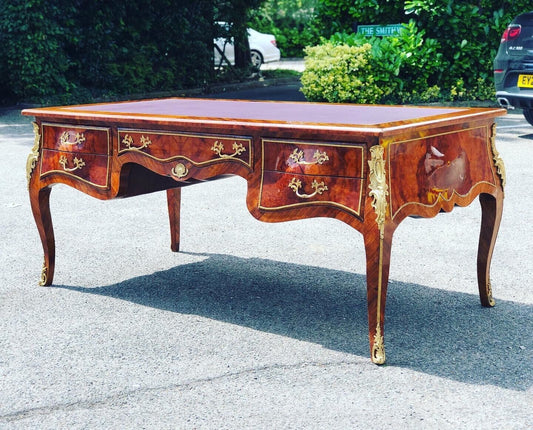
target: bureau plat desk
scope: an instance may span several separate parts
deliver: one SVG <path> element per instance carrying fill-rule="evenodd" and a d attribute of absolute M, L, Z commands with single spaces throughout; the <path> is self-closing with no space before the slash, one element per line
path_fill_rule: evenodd
<path fill-rule="evenodd" d="M 392 237 L 395 229 L 406 216 L 432 217 L 457 206 L 467 206 L 479 195 L 482 212 L 477 264 L 478 286 L 482 306 L 494 306 L 489 275 L 490 263 L 502 212 L 505 169 L 495 145 L 495 117 L 505 113 L 502 109 L 377 106 L 276 102 L 265 102 L 176 98 L 23 110 L 22 114 L 34 116 L 35 142 L 27 161 L 27 175 L 31 205 L 44 250 L 44 260 L 40 285 L 50 285 L 53 281 L 55 258 L 54 234 L 49 204 L 51 186 L 57 183 L 66 184 L 96 198 L 109 199 L 166 190 L 170 222 L 171 250 L 179 250 L 181 187 L 232 175 L 242 176 L 248 183 L 246 202 L 251 215 L 262 221 L 278 222 L 315 217 L 332 217 L 347 223 L 363 234 L 366 258 L 367 299 L 371 360 L 377 364 L 385 363 L 384 338 L 384 317 Z"/>

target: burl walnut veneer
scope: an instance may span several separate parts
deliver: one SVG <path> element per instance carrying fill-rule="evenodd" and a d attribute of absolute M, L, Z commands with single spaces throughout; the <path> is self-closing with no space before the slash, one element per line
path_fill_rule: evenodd
<path fill-rule="evenodd" d="M 381 106 L 190 99 L 152 100 L 23 110 L 23 114 L 34 116 L 35 143 L 26 163 L 31 205 L 44 250 L 44 261 L 40 285 L 51 285 L 54 273 L 55 245 L 49 202 L 51 186 L 57 183 L 66 184 L 94 197 L 108 199 L 166 190 L 171 228 L 171 250 L 179 251 L 180 187 L 229 175 L 239 175 L 248 181 L 247 208 L 253 216 L 261 221 L 278 222 L 314 217 L 338 218 L 363 234 L 366 255 L 367 293 L 370 351 L 373 363 L 384 363 L 384 318 L 392 236 L 399 223 L 407 216 L 432 217 L 455 206 L 467 206 L 479 195 L 482 215 L 477 264 L 480 300 L 483 306 L 494 306 L 489 276 L 490 263 L 502 212 L 505 168 L 495 146 L 495 117 L 505 113 L 502 109 Z"/>

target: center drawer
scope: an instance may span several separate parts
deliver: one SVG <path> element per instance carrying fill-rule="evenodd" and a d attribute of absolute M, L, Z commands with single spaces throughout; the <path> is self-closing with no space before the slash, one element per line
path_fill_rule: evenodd
<path fill-rule="evenodd" d="M 185 159 L 197 166 L 219 162 L 234 162 L 241 163 L 250 168 L 252 167 L 252 147 L 250 138 L 239 136 L 223 136 L 199 134 L 182 133 L 127 129 L 118 129 L 118 155 L 130 153 L 143 153 L 159 161 L 169 161 L 175 159 Z"/>

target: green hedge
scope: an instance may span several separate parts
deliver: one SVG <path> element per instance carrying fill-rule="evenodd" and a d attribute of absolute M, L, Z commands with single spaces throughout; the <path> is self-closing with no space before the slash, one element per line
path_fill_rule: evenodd
<path fill-rule="evenodd" d="M 0 9 L 0 99 L 20 100 L 42 102 L 61 102 L 90 100 L 93 96 L 120 95 L 156 91 L 166 91 L 203 85 L 213 79 L 213 0 L 182 1 L 164 0 L 153 0 L 149 2 L 138 0 L 119 1 L 91 0 L 1 0 Z"/>
<path fill-rule="evenodd" d="M 70 66 L 70 62 L 65 51 L 66 38 L 64 30 L 67 26 L 72 10 L 64 4 L 41 0 L 27 1 L 5 0 L 0 5 L 0 96 L 29 97 L 41 97 L 51 93 L 69 90 L 66 74 Z"/>

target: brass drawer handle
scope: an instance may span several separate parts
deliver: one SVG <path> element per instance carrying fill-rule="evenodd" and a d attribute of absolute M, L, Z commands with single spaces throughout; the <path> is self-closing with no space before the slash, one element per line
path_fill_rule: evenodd
<path fill-rule="evenodd" d="M 322 152 L 318 150 L 316 150 L 313 156 L 313 161 L 305 161 L 304 156 L 304 151 L 297 148 L 296 147 L 289 157 L 290 161 L 291 160 L 297 164 L 304 165 L 317 165 L 315 164 L 321 165 L 330 159 L 329 158 L 326 152 Z"/>
<path fill-rule="evenodd" d="M 83 143 L 86 139 L 84 135 L 84 133 L 78 133 L 72 132 L 74 136 L 74 141 L 71 140 L 71 131 L 66 131 L 61 134 L 61 135 L 59 139 L 59 144 L 62 145 L 79 145 Z"/>
<path fill-rule="evenodd" d="M 321 195 L 323 192 L 328 190 L 328 187 L 323 183 L 325 182 L 320 182 L 320 183 L 313 179 L 311 186 L 315 191 L 311 194 L 300 194 L 299 189 L 301 188 L 302 184 L 300 180 L 296 178 L 292 178 L 291 182 L 287 186 L 292 189 L 298 197 L 306 199 L 312 198 L 318 194 Z"/>
<path fill-rule="evenodd" d="M 140 146 L 135 146 L 134 140 L 132 136 L 126 134 L 123 139 L 122 142 L 127 149 L 141 150 L 147 147 L 152 143 L 149 137 L 145 137 L 144 135 L 141 135 L 140 142 Z"/>
<path fill-rule="evenodd" d="M 85 166 L 85 163 L 82 158 L 79 158 L 75 157 L 73 161 L 74 165 L 75 166 L 70 168 L 66 166 L 68 162 L 66 155 L 62 155 L 59 160 L 59 164 L 62 166 L 64 171 L 68 172 L 72 172 L 77 170 L 80 169 Z"/>
<path fill-rule="evenodd" d="M 233 158 L 241 154 L 246 151 L 246 148 L 240 143 L 234 142 L 232 146 L 234 153 L 232 154 L 223 154 L 222 152 L 224 151 L 224 147 L 223 143 L 219 141 L 215 141 L 215 142 L 211 148 L 211 150 L 221 158 Z"/>
<path fill-rule="evenodd" d="M 189 172 L 187 168 L 184 164 L 179 162 L 176 165 L 171 171 L 171 174 L 176 177 L 180 179 L 186 176 L 187 176 L 188 172 Z"/>

